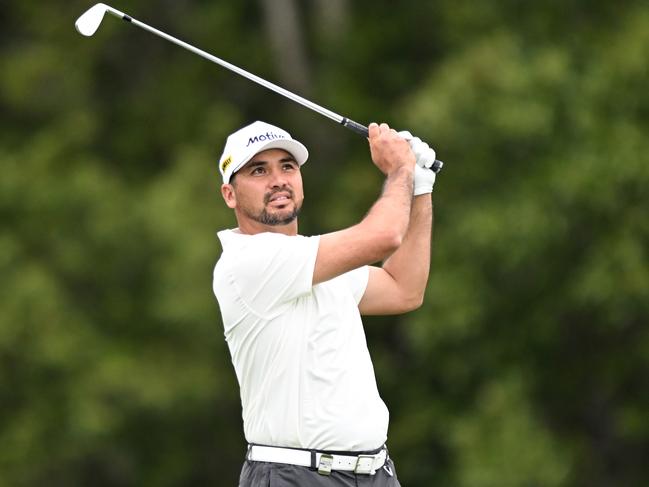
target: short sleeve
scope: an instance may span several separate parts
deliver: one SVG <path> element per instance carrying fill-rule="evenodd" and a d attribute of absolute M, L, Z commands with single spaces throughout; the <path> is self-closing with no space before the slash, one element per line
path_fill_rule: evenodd
<path fill-rule="evenodd" d="M 360 302 L 366 290 L 369 278 L 369 266 L 364 266 L 347 272 L 344 276 L 353 294 L 355 300 L 357 304 Z"/>
<path fill-rule="evenodd" d="M 282 305 L 311 292 L 313 275 L 320 237 L 289 236 L 272 233 L 265 233 L 245 237 L 245 242 L 237 248 L 236 254 L 229 257 L 230 282 L 236 287 L 235 291 L 249 308 L 260 316 L 268 318 L 281 311 Z"/>

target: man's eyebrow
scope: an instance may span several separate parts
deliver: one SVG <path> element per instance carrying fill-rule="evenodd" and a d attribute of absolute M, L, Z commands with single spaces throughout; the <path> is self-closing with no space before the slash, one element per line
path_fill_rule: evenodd
<path fill-rule="evenodd" d="M 248 163 L 243 167 L 255 167 L 265 165 L 269 164 L 267 163 L 269 162 L 263 159 L 257 159 L 259 160 L 255 160 Z M 286 156 L 281 158 L 279 162 L 292 162 L 296 163 L 297 162 L 293 156 L 292 155 L 288 155 Z"/>
<path fill-rule="evenodd" d="M 263 160 L 254 160 L 256 161 L 252 161 L 245 165 L 249 167 L 254 167 L 258 166 L 267 165 L 268 163 L 267 161 Z"/>
<path fill-rule="evenodd" d="M 247 163 L 240 169 L 242 170 L 246 170 L 246 171 L 254 169 L 254 168 L 268 165 L 268 162 L 264 160 L 255 160 Z"/>

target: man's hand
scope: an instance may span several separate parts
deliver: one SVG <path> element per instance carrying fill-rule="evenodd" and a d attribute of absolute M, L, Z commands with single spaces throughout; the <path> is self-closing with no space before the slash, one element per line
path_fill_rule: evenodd
<path fill-rule="evenodd" d="M 420 167 L 418 164 L 415 166 L 414 177 L 414 181 L 413 196 L 419 196 L 419 195 L 432 193 L 434 184 L 436 179 L 436 173 L 432 169 Z"/>
<path fill-rule="evenodd" d="M 402 131 L 397 134 L 408 141 L 413 152 L 415 154 L 417 165 L 423 168 L 431 168 L 436 159 L 436 152 L 426 143 L 422 141 L 419 137 L 415 137 L 408 131 Z"/>
<path fill-rule="evenodd" d="M 397 134 L 409 143 L 412 150 L 416 157 L 416 165 L 414 175 L 414 185 L 413 196 L 431 193 L 435 182 L 436 176 L 435 172 L 431 168 L 436 159 L 436 154 L 434 149 L 430 148 L 428 144 L 424 142 L 419 138 L 414 136 L 408 131 L 402 131 Z"/>
<path fill-rule="evenodd" d="M 395 130 L 390 128 L 387 124 L 383 123 L 380 126 L 375 123 L 371 123 L 368 128 L 371 156 L 374 163 L 386 176 L 392 173 L 401 167 L 405 167 L 412 171 L 416 161 L 415 155 L 411 149 L 410 145 L 403 137 L 399 136 Z"/>

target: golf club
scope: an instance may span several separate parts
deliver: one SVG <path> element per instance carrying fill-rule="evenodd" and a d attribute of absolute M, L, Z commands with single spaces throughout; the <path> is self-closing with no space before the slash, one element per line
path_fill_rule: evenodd
<path fill-rule="evenodd" d="M 81 15 L 75 22 L 75 28 L 81 34 L 88 37 L 93 35 L 99 27 L 105 14 L 107 13 L 137 26 L 167 40 L 252 81 L 326 117 L 363 136 L 368 138 L 368 127 L 335 113 L 285 89 L 261 78 L 238 67 L 144 23 L 120 11 L 102 3 L 97 3 Z M 440 171 L 443 165 L 443 161 L 435 160 L 431 168 L 436 173 Z"/>

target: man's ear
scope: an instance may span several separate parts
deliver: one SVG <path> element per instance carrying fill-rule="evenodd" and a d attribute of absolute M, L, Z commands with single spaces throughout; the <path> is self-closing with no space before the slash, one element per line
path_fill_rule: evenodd
<path fill-rule="evenodd" d="M 230 184 L 223 184 L 221 187 L 221 193 L 224 200 L 227 206 L 233 210 L 236 206 L 236 195 L 233 186 Z"/>

